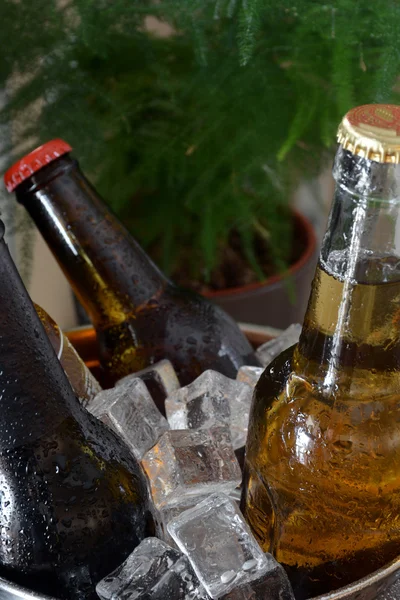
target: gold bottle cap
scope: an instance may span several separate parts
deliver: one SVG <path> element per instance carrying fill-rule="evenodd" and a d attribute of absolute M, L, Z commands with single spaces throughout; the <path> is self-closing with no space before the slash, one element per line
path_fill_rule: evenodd
<path fill-rule="evenodd" d="M 370 104 L 353 108 L 344 117 L 339 127 L 337 137 L 339 144 L 352 153 L 380 163 L 389 163 L 396 164 L 400 163 L 400 106 L 385 104 Z"/>

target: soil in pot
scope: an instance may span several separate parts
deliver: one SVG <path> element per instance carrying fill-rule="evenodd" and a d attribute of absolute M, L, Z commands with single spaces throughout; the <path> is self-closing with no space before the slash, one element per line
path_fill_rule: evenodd
<path fill-rule="evenodd" d="M 173 267 L 169 277 L 178 284 L 202 294 L 218 304 L 237 321 L 283 329 L 295 322 L 302 322 L 309 297 L 311 282 L 315 271 L 316 261 L 316 237 L 312 226 L 307 219 L 294 209 L 282 210 L 282 216 L 279 223 L 275 223 L 274 232 L 279 225 L 280 234 L 273 237 L 278 240 L 273 247 L 265 233 L 256 235 L 253 244 L 254 254 L 262 276 L 256 270 L 246 256 L 241 237 L 237 231 L 233 231 L 220 250 L 222 258 L 209 278 L 199 276 L 204 260 L 198 245 L 192 244 L 184 230 L 182 230 L 180 240 L 174 240 L 180 248 L 179 255 L 174 257 Z M 146 249 L 156 263 L 162 267 L 165 259 L 164 247 L 159 240 Z M 122 216 L 127 227 L 134 229 L 134 216 L 131 212 Z M 281 252 L 279 269 L 273 253 L 274 247 Z M 288 250 L 285 255 L 282 251 L 286 240 Z M 289 233 L 289 237 L 285 237 L 285 228 Z"/>
<path fill-rule="evenodd" d="M 180 265 L 173 273 L 171 279 L 181 286 L 192 289 L 199 293 L 207 295 L 213 292 L 238 288 L 263 282 L 250 263 L 246 255 L 242 239 L 238 231 L 233 230 L 221 251 L 221 259 L 219 263 L 212 271 L 208 282 L 194 277 L 192 273 L 192 257 L 182 258 Z M 279 274 L 277 263 L 271 251 L 271 243 L 260 233 L 256 232 L 254 238 L 253 251 L 265 280 L 272 276 Z M 293 222 L 290 228 L 291 238 L 289 246 L 289 251 L 282 259 L 288 267 L 296 262 L 305 251 L 307 242 L 303 236 L 298 236 Z"/>

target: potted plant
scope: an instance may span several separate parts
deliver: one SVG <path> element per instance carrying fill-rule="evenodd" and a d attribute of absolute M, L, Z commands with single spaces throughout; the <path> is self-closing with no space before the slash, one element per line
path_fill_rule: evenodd
<path fill-rule="evenodd" d="M 30 4 L 6 1 L 0 27 L 6 55 L 2 82 L 9 87 L 9 100 L 1 113 L 3 121 L 17 123 L 6 151 L 20 155 L 25 140 L 45 141 L 53 137 L 64 137 L 73 147 L 83 166 L 114 210 L 167 274 L 178 282 L 190 286 L 213 298 L 239 319 L 282 327 L 302 317 L 315 264 L 315 238 L 309 223 L 292 209 L 293 192 L 302 180 L 314 177 L 330 155 L 338 121 L 351 106 L 368 102 L 392 100 L 399 63 L 397 48 L 400 29 L 397 2 L 355 3 L 345 0 L 333 4 L 311 1 L 270 3 L 259 0 L 193 0 L 189 2 L 125 2 L 71 0 L 64 4 L 42 0 L 46 20 L 34 20 Z"/>

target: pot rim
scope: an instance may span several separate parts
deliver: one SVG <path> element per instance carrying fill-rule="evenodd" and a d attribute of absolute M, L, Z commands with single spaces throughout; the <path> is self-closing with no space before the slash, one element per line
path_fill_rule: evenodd
<path fill-rule="evenodd" d="M 288 275 L 293 275 L 299 271 L 311 259 L 315 253 L 317 242 L 315 231 L 310 221 L 300 212 L 296 209 L 292 208 L 294 219 L 298 227 L 302 229 L 305 234 L 306 241 L 306 245 L 305 249 L 298 259 L 289 267 L 285 273 L 272 275 L 263 281 L 251 283 L 244 286 L 239 286 L 218 290 L 210 290 L 202 291 L 201 294 L 207 298 L 224 297 L 234 296 L 248 292 L 277 283 L 284 279 Z"/>

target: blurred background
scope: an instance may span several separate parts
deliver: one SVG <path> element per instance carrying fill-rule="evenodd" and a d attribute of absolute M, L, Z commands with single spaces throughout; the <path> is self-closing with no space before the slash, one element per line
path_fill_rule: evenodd
<path fill-rule="evenodd" d="M 1 57 L 0 66 L 0 159 L 3 172 L 20 156 L 52 138 L 61 137 L 71 144 L 81 166 L 114 211 L 162 269 L 177 282 L 221 302 L 238 320 L 281 327 L 302 317 L 332 194 L 331 170 L 337 126 L 346 111 L 356 105 L 373 102 L 398 102 L 400 63 L 400 4 L 395 0 L 340 0 L 336 2 L 248 0 L 2 0 L 0 8 Z M 85 321 L 60 270 L 24 212 L 2 186 L 0 202 L 10 248 L 31 294 L 65 329 Z"/>

